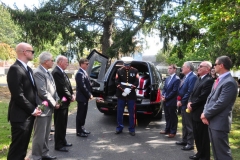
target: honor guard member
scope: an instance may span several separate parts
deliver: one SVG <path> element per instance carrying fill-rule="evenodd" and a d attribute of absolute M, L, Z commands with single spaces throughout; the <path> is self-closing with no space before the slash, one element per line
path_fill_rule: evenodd
<path fill-rule="evenodd" d="M 133 59 L 132 57 L 124 57 L 121 59 L 123 62 L 124 66 L 118 69 L 116 74 L 116 78 L 115 82 L 117 87 L 116 96 L 118 97 L 117 106 L 117 121 L 118 125 L 115 133 L 118 134 L 122 133 L 123 127 L 124 129 L 123 122 L 123 114 L 125 106 L 128 106 L 129 118 L 129 134 L 133 136 L 135 136 L 135 122 L 136 124 L 135 110 L 136 92 L 135 90 L 139 83 L 139 76 L 137 68 L 131 67 L 131 63 Z"/>

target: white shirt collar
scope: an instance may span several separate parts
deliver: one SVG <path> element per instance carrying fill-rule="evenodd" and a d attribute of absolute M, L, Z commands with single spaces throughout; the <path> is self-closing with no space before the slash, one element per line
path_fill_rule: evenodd
<path fill-rule="evenodd" d="M 22 65 L 26 68 L 24 69 L 29 70 L 27 68 L 27 64 L 24 62 L 18 59 L 17 58 L 18 61 L 22 63 Z"/>
<path fill-rule="evenodd" d="M 58 68 L 63 72 L 64 72 L 62 68 L 57 65 Z"/>

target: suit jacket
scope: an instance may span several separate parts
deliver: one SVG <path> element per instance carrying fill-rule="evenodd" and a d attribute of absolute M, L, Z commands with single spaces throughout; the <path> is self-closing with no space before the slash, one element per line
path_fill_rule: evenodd
<path fill-rule="evenodd" d="M 16 60 L 16 61 L 10 68 L 7 75 L 7 81 L 9 89 L 11 93 L 11 99 L 9 104 L 8 115 L 8 119 L 12 122 L 24 122 L 30 116 L 31 116 L 37 106 L 36 101 L 36 89 L 32 82 L 31 78 L 28 72 L 25 68 L 20 61 Z M 32 71 L 29 67 L 29 70 L 32 74 Z"/>
<path fill-rule="evenodd" d="M 81 68 L 80 68 L 77 73 L 75 77 L 76 83 L 76 101 L 81 102 L 88 102 L 89 99 L 91 95 L 91 87 L 90 82 L 88 77 Z"/>
<path fill-rule="evenodd" d="M 41 116 L 51 116 L 53 112 L 53 110 L 56 104 L 59 99 L 56 91 L 56 87 L 52 75 L 47 73 L 41 65 L 39 67 L 35 69 L 33 75 L 35 79 L 37 89 L 38 93 L 37 102 L 38 105 L 41 105 L 43 101 L 47 101 L 48 103 L 48 107 L 45 107 L 45 109 Z"/>
<path fill-rule="evenodd" d="M 213 87 L 212 90 L 209 96 L 208 96 L 206 104 L 205 104 L 203 112 L 206 118 L 208 119 L 209 123 L 209 128 L 216 130 L 224 131 L 229 132 L 231 128 L 232 116 L 232 112 L 233 106 L 235 102 L 237 94 L 237 83 L 231 75 L 232 74 L 228 74 L 219 82 L 215 90 Z"/>
<path fill-rule="evenodd" d="M 197 79 L 197 80 L 194 87 L 193 91 L 190 97 L 189 98 L 189 102 L 192 102 L 191 106 L 192 108 L 192 116 L 194 121 L 198 121 L 201 122 L 201 113 L 203 112 L 204 106 L 206 102 L 207 98 L 211 91 L 212 86 L 214 82 L 213 78 L 208 74 L 207 73 L 199 82 L 199 79 Z"/>
<path fill-rule="evenodd" d="M 177 102 L 178 89 L 180 84 L 180 78 L 175 74 L 172 78 L 172 80 L 170 75 L 165 81 L 165 84 L 163 89 L 162 94 L 165 98 L 164 104 L 166 105 L 164 106 L 176 106 Z M 170 80 L 171 78 L 171 82 Z"/>
<path fill-rule="evenodd" d="M 182 84 L 183 85 L 180 85 L 178 92 L 178 96 L 181 97 L 181 100 L 180 100 L 182 104 L 182 110 L 185 110 L 187 107 L 188 100 L 190 96 L 190 94 L 191 94 L 194 87 L 194 85 L 197 79 L 197 77 L 192 71 L 191 74 L 190 72 L 188 76 L 187 76 Z"/>
<path fill-rule="evenodd" d="M 62 71 L 57 65 L 53 70 L 52 73 L 56 86 L 58 97 L 59 95 L 60 101 L 64 96 L 67 100 L 66 102 L 62 102 L 62 104 L 59 109 L 61 109 L 68 108 L 70 103 L 72 99 L 73 92 L 71 84 L 66 74 L 63 72 Z"/>

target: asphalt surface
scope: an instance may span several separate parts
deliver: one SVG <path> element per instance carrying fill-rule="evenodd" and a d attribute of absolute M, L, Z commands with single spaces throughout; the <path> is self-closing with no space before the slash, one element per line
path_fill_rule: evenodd
<path fill-rule="evenodd" d="M 99 112 L 95 104 L 95 100 L 89 101 L 89 106 L 88 113 L 85 126 L 86 130 L 92 131 L 91 133 L 87 138 L 77 137 L 76 134 L 75 125 L 76 113 L 69 115 L 69 120 L 67 130 L 67 136 L 66 138 L 68 142 L 73 144 L 73 146 L 69 147 L 69 152 L 61 152 L 54 150 L 54 140 L 49 141 L 50 155 L 55 155 L 60 160 L 99 160 L 97 159 L 106 160 L 189 160 L 189 156 L 194 154 L 194 151 L 182 151 L 181 148 L 182 146 L 175 145 L 175 141 L 181 140 L 181 136 L 179 132 L 175 138 L 168 139 L 165 135 L 159 134 L 160 130 L 164 129 L 165 125 L 164 117 L 162 120 L 154 120 L 150 117 L 146 117 L 138 116 L 138 125 L 136 128 L 136 135 L 132 136 L 128 134 L 128 118 L 126 115 L 124 118 L 124 123 L 125 127 L 122 134 L 118 135 L 114 134 L 116 125 L 116 116 L 114 115 L 107 116 Z"/>

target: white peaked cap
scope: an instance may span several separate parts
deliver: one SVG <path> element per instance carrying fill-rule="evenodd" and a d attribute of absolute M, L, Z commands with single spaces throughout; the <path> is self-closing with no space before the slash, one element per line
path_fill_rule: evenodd
<path fill-rule="evenodd" d="M 122 57 L 121 59 L 124 63 L 125 64 L 130 64 L 133 60 L 133 58 L 131 57 Z"/>

